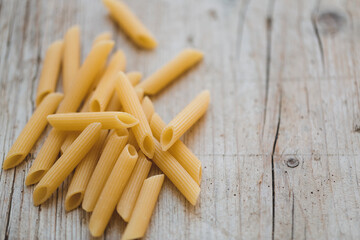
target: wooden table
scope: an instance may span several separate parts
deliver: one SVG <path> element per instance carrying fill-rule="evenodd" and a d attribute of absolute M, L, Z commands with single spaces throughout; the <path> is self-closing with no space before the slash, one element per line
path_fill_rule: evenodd
<path fill-rule="evenodd" d="M 356 0 L 321 1 L 311 0 L 292 1 L 286 0 L 197 0 L 126 1 L 157 38 L 159 45 L 155 51 L 137 49 L 109 18 L 101 1 L 9 0 L 1 0 L 0 5 L 0 74 L 1 90 L 0 141 L 2 160 L 33 112 L 36 89 L 46 48 L 51 42 L 62 38 L 67 29 L 74 24 L 81 25 L 82 57 L 86 56 L 96 35 L 105 31 L 111 31 L 118 47 L 127 53 L 127 70 L 140 70 L 146 77 L 186 47 L 194 47 L 205 51 L 205 61 L 153 98 L 158 113 L 168 122 L 201 90 L 210 89 L 212 96 L 211 107 L 205 116 L 182 138 L 203 162 L 202 192 L 197 205 L 193 208 L 172 184 L 166 180 L 145 239 L 360 239 L 360 154 L 360 2 Z M 0 239 L 90 239 L 88 228 L 90 215 L 79 209 L 65 214 L 64 201 L 69 179 L 62 185 L 49 201 L 37 208 L 32 205 L 33 187 L 25 187 L 24 179 L 44 140 L 45 134 L 24 163 L 14 169 L 0 172 Z M 115 213 L 103 239 L 118 239 L 125 228 L 125 223 Z M 152 174 L 160 172 L 153 166 Z"/>

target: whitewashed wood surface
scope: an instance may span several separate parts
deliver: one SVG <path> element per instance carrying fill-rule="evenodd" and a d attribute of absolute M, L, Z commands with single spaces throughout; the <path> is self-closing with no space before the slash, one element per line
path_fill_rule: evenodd
<path fill-rule="evenodd" d="M 360 2 L 356 0 L 291 0 L 192 0 L 125 1 L 155 35 L 159 44 L 156 50 L 148 51 L 137 49 L 109 18 L 100 0 L 0 0 L 0 112 L 0 153 L 3 159 L 14 141 L 33 112 L 36 89 L 46 48 L 52 42 L 61 38 L 70 26 L 77 24 L 81 26 L 82 56 L 86 56 L 96 35 L 105 31 L 112 31 L 117 47 L 124 50 L 128 60 L 128 70 L 140 70 L 146 77 L 186 47 L 195 47 L 204 51 L 205 58 L 203 62 L 153 98 L 158 113 L 168 122 L 201 90 L 210 89 L 212 96 L 211 107 L 207 113 L 182 139 L 203 162 L 202 192 L 197 205 L 193 208 L 170 182 L 166 180 L 145 238 L 154 239 L 360 239 L 360 196 L 359 191 L 360 155 Z M 88 229 L 90 215 L 79 209 L 65 214 L 64 199 L 69 182 L 68 178 L 47 203 L 35 208 L 32 203 L 33 187 L 25 187 L 24 179 L 43 142 L 43 136 L 25 162 L 14 169 L 0 172 L 0 239 L 91 239 Z M 102 239 L 119 239 L 126 225 L 115 213 Z M 154 166 L 152 173 L 160 172 Z"/>

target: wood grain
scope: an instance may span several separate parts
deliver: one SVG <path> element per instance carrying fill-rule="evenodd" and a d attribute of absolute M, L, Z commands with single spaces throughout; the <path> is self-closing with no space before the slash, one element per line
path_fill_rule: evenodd
<path fill-rule="evenodd" d="M 123 49 L 127 57 L 127 71 L 140 71 L 146 77 L 186 47 L 200 48 L 205 54 L 204 61 L 152 99 L 158 112 L 167 123 L 194 97 L 203 89 L 210 89 L 212 101 L 208 112 L 182 139 L 203 162 L 202 191 L 197 205 L 193 208 L 169 181 L 165 181 L 145 239 L 360 239 L 360 190 L 359 186 L 360 164 L 360 84 L 359 79 L 360 47 L 360 3 L 355 0 L 305 0 L 301 1 L 265 0 L 219 1 L 215 0 L 183 1 L 162 0 L 154 2 L 137 0 L 126 1 L 157 38 L 159 47 L 153 51 L 139 50 L 111 20 L 100 1 L 1 0 L 0 5 L 0 81 L 1 85 L 0 152 L 3 159 L 33 112 L 36 89 L 46 49 L 53 41 L 61 39 L 70 26 L 77 24 L 81 26 L 82 57 L 86 56 L 96 35 L 105 31 L 112 31 L 117 47 Z M 32 203 L 33 187 L 24 186 L 24 179 L 44 140 L 45 133 L 25 162 L 14 169 L 0 172 L 0 239 L 90 239 L 88 225 L 90 215 L 79 209 L 65 214 L 64 201 L 69 182 L 68 178 L 47 203 L 35 208 Z M 119 239 L 126 224 L 114 213 L 103 239 Z M 154 166 L 151 174 L 160 173 Z"/>

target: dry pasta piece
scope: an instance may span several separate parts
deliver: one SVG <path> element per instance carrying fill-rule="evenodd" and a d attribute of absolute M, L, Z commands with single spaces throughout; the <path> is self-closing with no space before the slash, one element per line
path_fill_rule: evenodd
<path fill-rule="evenodd" d="M 66 94 L 58 110 L 58 113 L 71 112 L 76 112 L 80 105 L 82 101 L 85 97 L 91 85 L 95 79 L 97 73 L 101 70 L 101 66 L 105 63 L 108 55 L 113 47 L 114 43 L 113 41 L 102 41 L 95 45 L 92 49 L 78 72 L 75 80 L 70 90 Z"/>
<path fill-rule="evenodd" d="M 161 146 L 164 151 L 168 150 L 196 121 L 205 113 L 208 107 L 210 100 L 210 92 L 206 90 L 202 92 L 194 99 L 179 113 L 177 115 L 163 130 L 160 137 Z"/>
<path fill-rule="evenodd" d="M 194 49 L 185 49 L 178 55 L 173 59 L 150 76 L 137 85 L 144 90 L 145 94 L 152 95 L 157 93 L 174 80 L 201 60 L 203 58 L 203 54 L 201 51 Z"/>
<path fill-rule="evenodd" d="M 137 199 L 140 192 L 141 187 L 149 172 L 152 164 L 151 161 L 148 161 L 144 154 L 140 150 L 138 153 L 138 159 L 132 173 L 130 178 L 125 188 L 117 206 L 117 211 L 120 216 L 127 222 L 129 221 Z"/>
<path fill-rule="evenodd" d="M 201 162 L 181 140 L 177 140 L 168 150 L 168 151 L 184 168 L 197 183 L 200 184 L 202 171 L 201 166 Z M 159 141 L 162 130 L 166 127 L 166 125 L 161 118 L 156 112 L 152 116 L 150 123 L 150 126 L 154 136 Z"/>
<path fill-rule="evenodd" d="M 155 39 L 152 35 L 135 15 L 131 11 L 125 3 L 115 0 L 103 0 L 104 5 L 107 7 L 110 13 L 111 17 L 115 19 L 118 24 L 133 41 L 140 47 L 147 49 L 152 49 L 156 47 L 157 43 Z"/>
<path fill-rule="evenodd" d="M 144 91 L 140 88 L 135 88 L 135 91 L 138 98 L 140 102 L 143 100 L 144 95 Z"/>
<path fill-rule="evenodd" d="M 35 159 L 30 169 L 26 178 L 25 183 L 27 186 L 38 183 L 41 179 L 48 171 L 52 166 L 56 160 L 58 156 L 60 148 L 66 136 L 66 133 L 55 129 L 52 129 L 49 134 L 46 140 Z"/>
<path fill-rule="evenodd" d="M 81 204 L 84 194 L 86 187 L 95 168 L 100 156 L 106 137 L 108 133 L 108 130 L 102 130 L 99 138 L 92 148 L 85 157 L 79 164 L 76 169 L 67 192 L 65 200 L 65 210 L 70 211 L 76 208 Z"/>
<path fill-rule="evenodd" d="M 47 120 L 46 119 L 47 115 L 54 113 L 60 102 L 63 98 L 63 94 L 57 93 L 48 94 L 37 108 L 17 138 L 15 142 L 10 149 L 4 161 L 3 165 L 3 169 L 8 169 L 14 167 L 22 162 L 26 157 L 33 147 L 40 136 L 44 130 L 47 124 Z"/>
<path fill-rule="evenodd" d="M 64 40 L 64 48 L 62 68 L 62 80 L 64 92 L 68 92 L 70 87 L 72 83 L 75 79 L 77 73 L 80 67 L 80 53 L 81 49 L 80 44 L 80 29 L 78 25 L 77 25 L 70 28 L 65 35 Z"/>
<path fill-rule="evenodd" d="M 95 79 L 90 88 L 90 91 L 93 91 L 97 86 L 101 80 L 106 68 L 106 63 L 104 62 L 105 63 L 101 66 L 101 70 L 100 70 L 95 78 Z M 110 32 L 105 32 L 100 34 L 94 39 L 93 43 L 93 47 L 94 46 L 102 41 L 106 41 L 111 40 L 111 39 L 112 36 Z"/>
<path fill-rule="evenodd" d="M 48 116 L 47 118 L 50 124 L 55 128 L 59 130 L 68 131 L 79 131 L 85 129 L 88 124 L 95 122 L 100 122 L 103 129 L 124 128 L 129 128 L 135 126 L 140 122 L 130 114 L 125 112 L 81 112 L 79 113 L 71 113 L 53 114 Z"/>
<path fill-rule="evenodd" d="M 46 201 L 52 194 L 61 184 L 65 179 L 75 168 L 85 156 L 99 138 L 101 129 L 101 123 L 92 123 L 83 131 L 70 147 L 56 162 L 40 181 L 34 190 L 33 197 L 34 205 L 37 206 Z"/>
<path fill-rule="evenodd" d="M 124 73 L 120 72 L 117 77 L 115 83 L 115 87 L 119 98 L 121 103 L 124 110 L 132 115 L 139 120 L 139 124 L 131 128 L 139 146 L 143 153 L 150 158 L 152 158 L 154 154 L 154 143 L 152 133 L 148 122 L 142 108 L 136 92 Z"/>
<path fill-rule="evenodd" d="M 119 130 L 112 131 L 106 139 L 102 153 L 85 191 L 84 198 L 82 203 L 82 207 L 85 211 L 89 212 L 93 211 L 94 208 L 104 186 L 116 162 L 116 161 L 127 142 L 128 138 L 128 131 L 125 129 L 117 129 Z"/>
<path fill-rule="evenodd" d="M 61 146 L 60 151 L 61 149 L 61 153 L 63 153 L 68 149 L 78 136 L 79 136 L 80 132 L 69 132 Z"/>
<path fill-rule="evenodd" d="M 142 107 L 146 116 L 147 119 L 150 124 L 150 122 L 151 118 L 155 111 L 153 104 L 149 97 L 146 96 L 142 101 Z"/>
<path fill-rule="evenodd" d="M 192 205 L 195 205 L 200 192 L 200 187 L 192 178 L 189 174 L 173 156 L 168 152 L 162 150 L 159 142 L 155 139 L 155 152 L 154 156 L 152 160 L 164 173 L 170 180 Z"/>
<path fill-rule="evenodd" d="M 144 236 L 150 221 L 151 216 L 155 207 L 160 191 L 164 181 L 164 175 L 162 174 L 160 175 L 153 176 L 146 179 L 143 184 L 132 215 L 129 223 L 126 228 L 124 233 L 121 239 L 123 240 L 130 239 L 138 239 Z"/>
<path fill-rule="evenodd" d="M 47 50 L 46 54 L 44 59 L 43 66 L 37 91 L 36 100 L 36 106 L 38 106 L 45 97 L 50 93 L 55 91 L 59 73 L 60 69 L 63 52 L 63 41 L 57 41 L 52 43 Z"/>
<path fill-rule="evenodd" d="M 105 111 L 105 109 L 109 102 L 114 91 L 114 78 L 118 71 L 124 71 L 125 67 L 125 61 L 126 63 L 125 55 L 120 49 L 112 57 L 108 66 L 105 72 L 92 97 L 90 101 L 90 110 L 93 112 Z"/>
<path fill-rule="evenodd" d="M 114 41 L 103 41 L 94 46 L 76 75 L 76 78 L 71 88 L 67 93 L 59 107 L 56 113 L 72 112 L 76 112 L 86 94 L 96 75 L 99 71 L 102 64 L 105 63 L 106 59 L 114 44 Z M 57 155 L 60 151 L 61 145 L 65 139 L 66 135 L 60 131 L 53 129 L 47 138 L 33 164 L 37 168 L 30 168 L 34 170 L 28 173 L 27 180 L 28 184 L 33 184 L 40 180 L 41 178 L 48 170 L 56 160 Z"/>
<path fill-rule="evenodd" d="M 129 179 L 134 167 L 138 157 L 136 150 L 132 145 L 127 144 L 121 153 L 114 166 L 108 179 L 107 180 L 92 214 L 90 219 L 89 228 L 91 233 L 94 237 L 98 237 L 102 235 L 115 209 L 121 195 Z"/>
<path fill-rule="evenodd" d="M 129 134 L 128 143 L 135 147 L 138 152 L 140 149 L 140 147 L 139 147 L 135 137 L 131 129 L 129 129 Z"/>
<path fill-rule="evenodd" d="M 107 106 L 106 111 L 120 111 L 122 107 L 118 97 L 116 91 L 114 91 L 110 101 L 109 102 Z M 142 76 L 140 72 L 130 72 L 126 74 L 129 80 L 133 86 L 134 86 L 139 83 Z"/>

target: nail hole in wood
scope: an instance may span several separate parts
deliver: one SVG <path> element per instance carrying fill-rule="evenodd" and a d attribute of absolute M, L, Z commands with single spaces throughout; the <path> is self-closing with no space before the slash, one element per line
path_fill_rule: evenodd
<path fill-rule="evenodd" d="M 295 158 L 289 158 L 286 162 L 287 166 L 291 168 L 294 168 L 298 166 L 299 164 L 299 160 Z"/>

